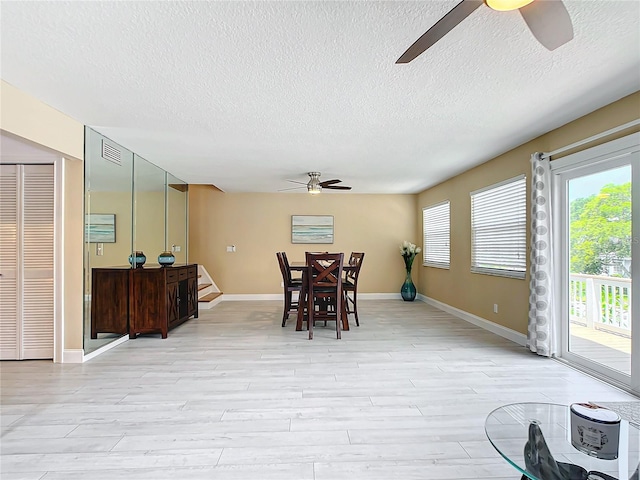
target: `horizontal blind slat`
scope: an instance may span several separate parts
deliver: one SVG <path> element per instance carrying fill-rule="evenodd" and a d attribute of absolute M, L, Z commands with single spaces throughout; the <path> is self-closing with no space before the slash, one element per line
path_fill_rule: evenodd
<path fill-rule="evenodd" d="M 439 204 L 424 208 L 423 213 L 423 263 L 430 265 L 435 265 L 441 267 L 448 268 L 450 264 L 450 202 L 446 201 Z"/>
<path fill-rule="evenodd" d="M 502 271 L 525 272 L 526 266 L 526 177 L 524 177 L 471 195 L 472 245 L 472 271 L 483 273 L 491 273 L 491 271 Z"/>

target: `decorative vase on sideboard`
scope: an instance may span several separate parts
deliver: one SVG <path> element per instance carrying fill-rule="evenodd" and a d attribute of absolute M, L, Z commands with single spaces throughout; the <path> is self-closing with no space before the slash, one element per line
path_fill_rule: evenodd
<path fill-rule="evenodd" d="M 144 264 L 146 262 L 146 258 L 145 254 L 141 251 L 135 251 L 135 253 L 129 256 L 128 260 L 131 265 L 135 268 L 141 268 Z"/>
<path fill-rule="evenodd" d="M 172 252 L 168 251 L 163 251 L 158 257 L 158 263 L 163 267 L 172 265 L 175 261 L 175 257 Z"/>
<path fill-rule="evenodd" d="M 401 295 L 404 301 L 414 301 L 417 292 L 411 276 L 411 270 L 406 270 L 406 277 L 404 282 L 401 288 Z"/>

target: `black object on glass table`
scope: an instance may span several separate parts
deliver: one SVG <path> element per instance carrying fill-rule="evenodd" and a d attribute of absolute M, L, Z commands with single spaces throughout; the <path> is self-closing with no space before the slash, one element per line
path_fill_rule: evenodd
<path fill-rule="evenodd" d="M 529 426 L 528 439 L 524 449 L 525 462 L 527 471 L 536 476 L 536 478 L 543 480 L 618 480 L 614 477 L 600 472 L 589 472 L 581 466 L 568 463 L 556 462 L 549 449 L 542 433 L 540 426 L 537 422 L 532 421 Z M 528 480 L 527 476 L 523 475 L 522 480 Z"/>

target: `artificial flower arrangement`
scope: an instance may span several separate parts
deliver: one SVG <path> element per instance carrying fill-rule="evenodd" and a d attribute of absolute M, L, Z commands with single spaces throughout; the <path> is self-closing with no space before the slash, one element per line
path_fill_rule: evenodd
<path fill-rule="evenodd" d="M 411 272 L 413 262 L 416 256 L 421 250 L 421 248 L 416 246 L 416 245 L 405 240 L 400 246 L 400 252 L 404 259 L 405 265 L 407 272 Z"/>

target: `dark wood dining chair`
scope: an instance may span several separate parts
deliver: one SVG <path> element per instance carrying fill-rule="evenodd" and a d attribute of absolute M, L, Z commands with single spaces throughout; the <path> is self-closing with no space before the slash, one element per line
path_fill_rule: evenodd
<path fill-rule="evenodd" d="M 357 307 L 357 288 L 359 275 L 365 253 L 361 252 L 352 252 L 349 259 L 349 267 L 345 271 L 345 277 L 343 283 L 343 288 L 345 300 L 346 315 L 354 314 L 356 325 L 359 326 L 359 321 Z"/>
<path fill-rule="evenodd" d="M 276 254 L 283 279 L 284 295 L 284 308 L 282 322 L 282 327 L 285 327 L 288 316 L 292 313 L 297 313 L 298 309 L 298 302 L 293 300 L 293 292 L 297 292 L 300 294 L 302 287 L 302 280 L 298 278 L 292 278 L 290 267 L 285 252 L 277 252 Z"/>
<path fill-rule="evenodd" d="M 343 320 L 344 308 L 344 302 L 342 286 L 343 265 L 344 253 L 328 253 L 316 254 L 306 251 L 306 260 L 307 270 L 305 275 L 307 295 L 307 321 L 309 333 L 309 340 L 313 339 L 313 329 L 315 320 L 336 321 L 336 338 L 341 340 L 341 324 Z"/>

